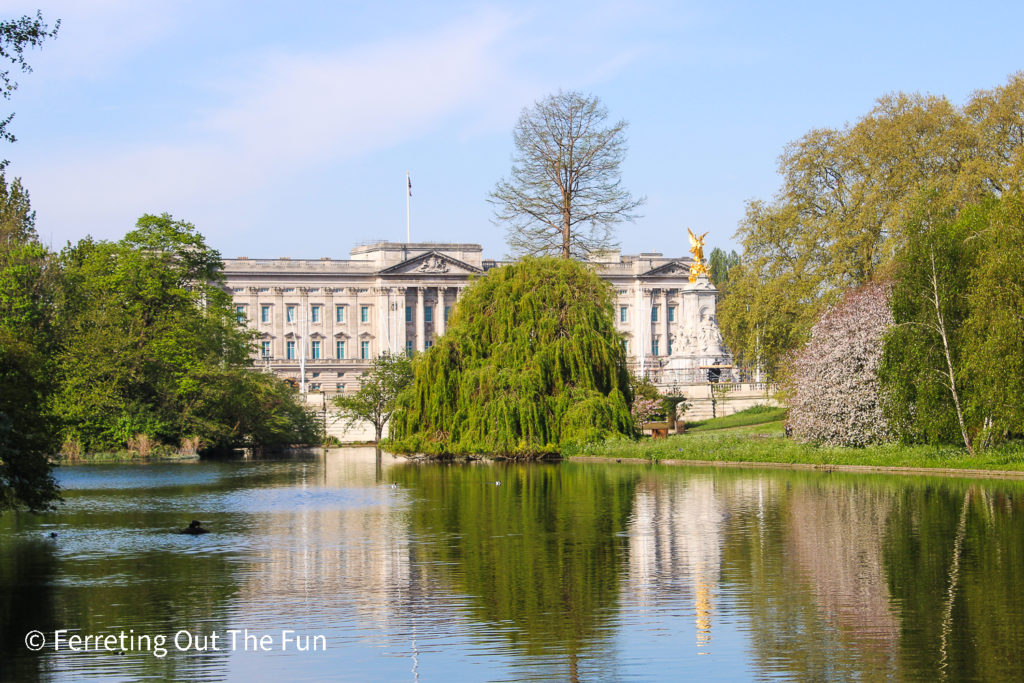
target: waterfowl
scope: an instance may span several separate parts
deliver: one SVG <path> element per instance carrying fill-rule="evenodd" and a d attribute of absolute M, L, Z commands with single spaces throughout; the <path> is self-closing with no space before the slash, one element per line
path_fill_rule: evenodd
<path fill-rule="evenodd" d="M 209 531 L 201 526 L 202 522 L 193 519 L 188 527 L 179 531 L 179 533 L 192 535 L 196 535 L 209 533 Z"/>

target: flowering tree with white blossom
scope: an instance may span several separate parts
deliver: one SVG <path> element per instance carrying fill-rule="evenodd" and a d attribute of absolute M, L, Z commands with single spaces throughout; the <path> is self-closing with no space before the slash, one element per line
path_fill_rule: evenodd
<path fill-rule="evenodd" d="M 799 441 L 848 446 L 860 446 L 891 440 L 891 432 L 881 407 L 879 382 L 877 373 L 883 350 L 883 336 L 894 320 L 887 301 L 889 287 L 883 284 L 870 283 L 846 293 L 838 303 L 826 311 L 813 326 L 808 343 L 795 355 L 790 365 L 790 409 L 788 423 L 792 436 Z"/>

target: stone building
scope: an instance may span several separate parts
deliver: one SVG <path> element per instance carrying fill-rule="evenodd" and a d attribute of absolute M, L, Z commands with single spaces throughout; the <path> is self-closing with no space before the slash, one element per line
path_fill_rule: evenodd
<path fill-rule="evenodd" d="M 258 333 L 257 364 L 302 384 L 309 391 L 339 393 L 354 389 L 371 360 L 383 352 L 425 351 L 443 334 L 450 314 L 470 279 L 502 263 L 483 259 L 480 244 L 376 242 L 355 247 L 347 260 L 252 259 L 245 257 L 225 260 L 225 274 L 238 316 Z M 593 261 L 598 273 L 613 286 L 616 296 L 614 315 L 633 369 L 662 385 L 707 382 L 709 366 L 729 363 L 716 320 L 716 290 L 705 276 L 689 282 L 691 257 L 669 258 L 657 252 L 626 256 L 611 250 Z"/>

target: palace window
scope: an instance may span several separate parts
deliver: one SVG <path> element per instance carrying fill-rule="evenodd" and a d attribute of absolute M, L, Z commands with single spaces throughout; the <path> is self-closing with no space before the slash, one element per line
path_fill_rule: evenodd
<path fill-rule="evenodd" d="M 311 374 L 312 378 L 318 378 L 320 375 L 320 373 L 318 372 L 312 372 Z M 313 342 L 316 343 L 318 342 Z"/>
<path fill-rule="evenodd" d="M 671 338 L 670 337 L 667 343 L 667 355 L 671 356 L 673 347 Z"/>
<path fill-rule="evenodd" d="M 286 308 L 286 323 L 295 323 L 296 306 L 292 305 L 288 305 Z"/>
<path fill-rule="evenodd" d="M 621 306 L 619 311 L 620 315 L 620 322 L 624 323 L 628 321 L 628 306 Z"/>
<path fill-rule="evenodd" d="M 361 323 L 369 323 L 369 306 L 361 306 L 360 311 L 360 319 Z"/>
<path fill-rule="evenodd" d="M 336 341 L 336 358 L 341 359 L 345 359 L 345 341 Z M 343 373 L 338 373 L 339 377 Z"/>
<path fill-rule="evenodd" d="M 316 323 L 321 322 L 320 316 L 321 308 L 320 306 L 315 305 L 311 307 L 311 319 L 310 317 L 311 322 Z"/>
<path fill-rule="evenodd" d="M 344 393 L 345 384 L 341 383 L 337 383 L 336 385 L 336 389 L 338 393 Z"/>
<path fill-rule="evenodd" d="M 319 391 L 321 387 L 321 383 L 311 383 L 310 386 L 310 390 L 313 391 Z"/>
<path fill-rule="evenodd" d="M 405 321 L 408 323 L 413 322 L 412 306 L 407 306 L 405 309 Z"/>
<path fill-rule="evenodd" d="M 443 318 L 446 323 L 448 322 L 450 316 L 451 310 L 451 306 L 445 306 L 444 309 L 443 314 Z"/>
<path fill-rule="evenodd" d="M 429 323 L 433 322 L 432 317 L 433 306 L 424 306 L 424 322 Z"/>
<path fill-rule="evenodd" d="M 246 313 L 246 309 L 244 305 L 237 305 L 236 308 L 236 319 L 238 323 L 245 323 L 247 319 Z"/>
<path fill-rule="evenodd" d="M 675 318 L 676 306 L 668 306 L 668 322 L 675 322 Z"/>
<path fill-rule="evenodd" d="M 651 321 L 653 322 L 657 322 L 658 320 L 658 306 L 652 306 L 651 313 Z"/>
<path fill-rule="evenodd" d="M 659 343 L 658 339 L 652 339 L 651 348 L 651 352 L 653 356 L 659 356 Z"/>
<path fill-rule="evenodd" d="M 433 344 L 433 340 L 426 340 L 425 343 L 425 349 L 429 349 L 432 348 Z"/>
<path fill-rule="evenodd" d="M 318 340 L 313 340 L 311 343 L 311 359 L 320 359 L 321 355 L 321 342 Z"/>
<path fill-rule="evenodd" d="M 286 358 L 289 360 L 295 360 L 295 341 L 288 341 L 286 344 Z"/>
<path fill-rule="evenodd" d="M 261 341 L 261 356 L 264 358 L 271 358 L 271 341 Z"/>
<path fill-rule="evenodd" d="M 269 323 L 271 320 L 271 305 L 261 305 L 261 322 L 265 323 Z"/>
<path fill-rule="evenodd" d="M 340 305 L 336 307 L 336 322 L 341 323 L 345 323 L 345 307 Z"/>
<path fill-rule="evenodd" d="M 623 338 L 622 342 L 622 346 L 624 353 L 628 354 L 629 352 L 629 341 Z"/>
<path fill-rule="evenodd" d="M 362 341 L 360 344 L 360 358 L 366 360 L 370 359 L 370 341 Z"/>
<path fill-rule="evenodd" d="M 412 340 L 406 340 L 406 355 L 411 358 L 413 355 L 414 349 Z"/>

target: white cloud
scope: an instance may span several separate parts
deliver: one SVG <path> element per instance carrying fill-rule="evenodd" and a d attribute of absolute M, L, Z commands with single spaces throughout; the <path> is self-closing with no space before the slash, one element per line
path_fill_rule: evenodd
<path fill-rule="evenodd" d="M 483 106 L 499 86 L 508 67 L 495 47 L 516 24 L 510 15 L 489 11 L 413 40 L 392 40 L 332 54 L 268 53 L 233 83 L 219 83 L 218 103 L 206 105 L 182 131 L 154 131 L 162 141 L 120 148 L 108 139 L 67 151 L 64 155 L 18 166 L 32 192 L 44 236 L 51 231 L 58 242 L 79 237 L 85 229 L 98 237 L 117 237 L 141 212 L 168 210 L 188 216 L 192 207 L 231 202 L 245 196 L 259 196 L 288 176 L 328 162 L 335 163 L 407 141 L 469 106 Z"/>

